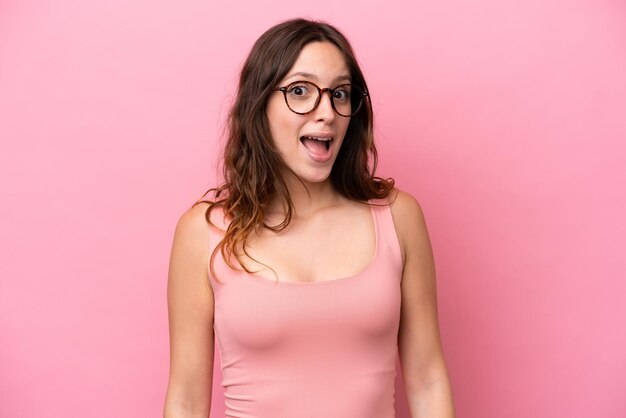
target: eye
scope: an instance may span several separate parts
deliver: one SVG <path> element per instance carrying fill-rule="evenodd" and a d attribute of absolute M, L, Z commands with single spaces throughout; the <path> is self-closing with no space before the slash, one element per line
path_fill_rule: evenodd
<path fill-rule="evenodd" d="M 287 92 L 290 95 L 298 97 L 306 97 L 310 95 L 311 93 L 311 89 L 305 84 L 295 84 L 288 87 Z"/>
<path fill-rule="evenodd" d="M 347 87 L 341 87 L 333 91 L 333 97 L 336 99 L 344 101 L 348 99 L 350 96 L 349 88 Z"/>

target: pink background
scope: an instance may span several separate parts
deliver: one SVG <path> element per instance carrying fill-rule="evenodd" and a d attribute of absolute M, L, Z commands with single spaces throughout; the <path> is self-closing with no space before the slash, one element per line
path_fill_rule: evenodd
<path fill-rule="evenodd" d="M 242 62 L 256 38 L 271 25 L 293 16 L 327 19 L 345 32 L 354 46 L 372 92 L 380 160 L 378 175 L 395 178 L 399 187 L 415 195 L 425 210 L 437 263 L 441 330 L 459 418 L 625 417 L 626 353 L 625 254 L 626 242 L 626 4 L 616 0 L 505 0 L 390 3 L 322 0 L 306 7 L 280 0 L 269 7 L 259 3 L 137 0 L 0 1 L 0 224 L 2 261 L 0 268 L 0 417 L 161 417 L 169 364 L 166 294 L 167 267 L 175 223 L 184 210 L 215 182 L 220 130 Z M 214 378 L 213 417 L 223 414 L 219 365 Z M 403 397 L 398 395 L 398 418 L 409 418 Z"/>

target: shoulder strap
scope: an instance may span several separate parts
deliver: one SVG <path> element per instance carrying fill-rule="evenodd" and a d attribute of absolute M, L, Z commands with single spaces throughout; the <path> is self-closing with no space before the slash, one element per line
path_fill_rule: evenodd
<path fill-rule="evenodd" d="M 377 220 L 379 236 L 381 241 L 379 246 L 387 252 L 391 258 L 392 262 L 397 264 L 402 269 L 402 257 L 399 239 L 393 218 L 390 204 L 388 198 L 382 198 L 380 199 L 372 199 L 371 202 L 380 206 L 374 206 L 373 210 Z"/>

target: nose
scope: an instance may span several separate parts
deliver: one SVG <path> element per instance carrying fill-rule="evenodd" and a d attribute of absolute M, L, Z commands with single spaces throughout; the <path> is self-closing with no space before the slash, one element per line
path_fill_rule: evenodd
<path fill-rule="evenodd" d="M 335 112 L 333 108 L 331 92 L 329 91 L 322 91 L 321 94 L 320 101 L 315 111 L 315 118 L 318 120 L 324 120 L 330 122 L 334 120 L 335 116 Z"/>

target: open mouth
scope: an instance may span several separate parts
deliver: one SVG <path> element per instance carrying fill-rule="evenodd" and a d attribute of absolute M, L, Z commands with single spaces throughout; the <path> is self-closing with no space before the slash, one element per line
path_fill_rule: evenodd
<path fill-rule="evenodd" d="M 332 142 L 335 138 L 323 138 L 307 136 L 303 136 L 299 139 L 307 149 L 313 153 L 318 154 L 324 154 L 331 149 L 330 148 Z"/>

